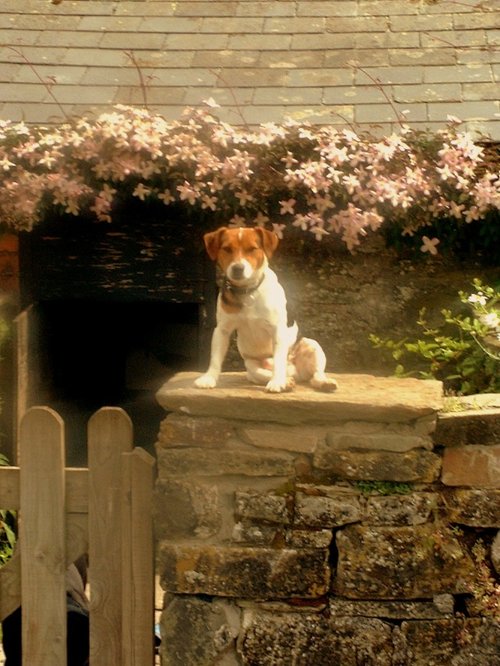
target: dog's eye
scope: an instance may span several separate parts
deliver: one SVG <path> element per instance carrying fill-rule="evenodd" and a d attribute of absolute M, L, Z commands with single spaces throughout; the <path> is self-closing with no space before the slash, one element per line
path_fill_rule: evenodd
<path fill-rule="evenodd" d="M 229 246 L 224 246 L 221 248 L 223 252 L 228 253 L 228 254 L 232 252 L 232 248 Z"/>

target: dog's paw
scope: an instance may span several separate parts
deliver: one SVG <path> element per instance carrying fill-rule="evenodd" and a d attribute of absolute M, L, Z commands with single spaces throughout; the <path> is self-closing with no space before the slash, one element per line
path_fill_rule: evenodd
<path fill-rule="evenodd" d="M 335 379 L 331 378 L 329 378 L 322 382 L 322 383 L 318 388 L 319 391 L 331 393 L 336 391 L 338 387 L 338 384 Z"/>
<path fill-rule="evenodd" d="M 278 380 L 271 379 L 266 386 L 266 392 L 273 393 L 289 392 L 294 390 L 295 386 L 295 381 L 292 377 L 288 377 L 285 382 L 281 382 Z"/>
<path fill-rule="evenodd" d="M 196 379 L 194 382 L 195 387 L 199 388 L 208 389 L 216 387 L 217 382 L 216 378 L 209 374 L 204 374 Z"/>
<path fill-rule="evenodd" d="M 324 373 L 317 373 L 311 378 L 310 383 L 313 388 L 319 391 L 324 392 L 331 393 L 336 391 L 338 387 L 336 380 L 331 377 L 327 377 Z"/>

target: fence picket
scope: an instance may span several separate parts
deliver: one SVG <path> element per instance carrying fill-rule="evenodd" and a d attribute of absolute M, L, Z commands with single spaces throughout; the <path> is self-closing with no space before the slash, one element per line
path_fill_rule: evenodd
<path fill-rule="evenodd" d="M 121 494 L 122 490 L 121 469 L 121 454 L 132 451 L 132 424 L 127 414 L 119 408 L 103 408 L 94 414 L 89 422 L 88 429 L 89 503 L 89 545 L 90 625 L 90 666 L 121 666 L 122 620 L 121 586 L 122 582 L 121 559 Z"/>
<path fill-rule="evenodd" d="M 91 666 L 149 666 L 153 664 L 154 593 L 154 553 L 152 519 L 152 502 L 154 459 L 141 448 L 132 450 L 132 424 L 127 414 L 119 408 L 102 408 L 89 421 L 89 469 L 64 469 L 64 424 L 58 415 L 48 408 L 36 407 L 28 411 L 21 421 L 19 443 L 20 467 L 0 467 L 0 506 L 20 510 L 20 535 L 13 558 L 0 569 L 0 620 L 13 611 L 23 602 L 23 666 L 66 666 L 66 567 L 86 551 L 90 556 L 89 580 L 91 599 L 90 630 Z"/>
<path fill-rule="evenodd" d="M 65 505 L 65 476 L 64 425 L 60 417 L 49 408 L 34 407 L 25 414 L 20 425 L 19 453 L 21 462 L 20 473 L 20 500 L 22 508 L 22 519 L 20 523 L 21 562 L 22 572 L 21 582 L 22 608 L 23 666 L 66 666 Z"/>
<path fill-rule="evenodd" d="M 135 449 L 132 453 L 122 455 L 123 475 L 122 504 L 122 587 L 123 611 L 122 666 L 153 666 L 154 651 L 152 627 L 154 626 L 154 561 L 152 507 L 152 491 L 155 460 L 144 449 Z"/>

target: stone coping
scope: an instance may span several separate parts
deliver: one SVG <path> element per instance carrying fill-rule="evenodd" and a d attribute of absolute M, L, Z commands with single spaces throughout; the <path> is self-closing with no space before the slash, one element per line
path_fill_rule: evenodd
<path fill-rule="evenodd" d="M 160 388 L 156 395 L 158 403 L 167 411 L 173 411 L 196 416 L 206 416 L 246 420 L 261 420 L 292 425 L 309 422 L 370 421 L 389 423 L 411 421 L 437 413 L 443 406 L 442 384 L 438 381 L 407 378 L 382 377 L 360 374 L 334 374 L 340 386 L 336 392 L 330 394 L 318 392 L 307 386 L 300 385 L 292 392 L 280 394 L 267 394 L 263 387 L 249 384 L 244 373 L 222 373 L 218 387 L 213 389 L 198 389 L 192 384 L 199 373 L 184 372 L 175 375 Z"/>

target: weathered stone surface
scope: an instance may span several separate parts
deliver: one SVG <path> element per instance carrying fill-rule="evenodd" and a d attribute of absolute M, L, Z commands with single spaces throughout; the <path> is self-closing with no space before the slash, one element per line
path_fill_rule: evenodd
<path fill-rule="evenodd" d="M 367 480 L 405 482 L 432 482 L 438 478 L 441 466 L 441 459 L 436 454 L 422 449 L 418 449 L 402 453 L 396 453 L 384 451 L 333 451 L 328 447 L 319 445 L 313 460 L 314 467 L 323 470 L 327 470 L 334 478 L 358 480 Z"/>
<path fill-rule="evenodd" d="M 419 525 L 427 522 L 438 506 L 438 494 L 430 492 L 424 492 L 420 493 L 413 493 L 406 495 L 372 496 L 368 498 L 366 520 L 373 525 Z"/>
<path fill-rule="evenodd" d="M 495 527 L 500 528 L 500 490 L 466 489 L 457 489 L 445 494 L 444 496 L 447 509 L 447 521 L 473 527 Z"/>
<path fill-rule="evenodd" d="M 204 546 L 163 543 L 160 552 L 160 568 L 162 585 L 165 590 L 181 594 L 202 594 L 253 599 L 301 597 L 308 598 L 319 597 L 326 593 L 329 583 L 328 551 L 317 549 L 310 550 Z"/>
<path fill-rule="evenodd" d="M 500 530 L 496 535 L 492 543 L 491 548 L 491 553 L 490 555 L 492 564 L 497 574 L 500 576 Z"/>
<path fill-rule="evenodd" d="M 273 666 L 295 664 L 303 666 L 358 666 L 363 663 L 372 666 L 386 666 L 392 663 L 393 647 L 391 626 L 377 619 L 365 618 L 335 617 L 327 618 L 319 614 L 289 613 L 273 613 L 245 611 L 243 621 L 244 632 L 238 641 L 238 649 L 243 663 L 247 666 Z"/>
<path fill-rule="evenodd" d="M 315 493 L 311 494 L 312 487 L 308 492 L 297 492 L 296 496 L 294 524 L 299 527 L 322 528 L 330 528 L 339 527 L 346 524 L 360 521 L 365 513 L 358 497 L 353 495 L 338 493 L 326 486 L 315 486 Z"/>
<path fill-rule="evenodd" d="M 404 425 L 397 428 L 392 427 L 388 424 L 362 424 L 363 428 L 356 427 L 357 424 L 351 422 L 334 429 L 329 429 L 326 440 L 326 445 L 333 450 L 346 450 L 353 449 L 383 451 L 404 452 L 413 449 L 424 448 L 432 451 L 433 445 L 430 437 L 418 434 L 409 427 Z"/>
<path fill-rule="evenodd" d="M 234 435 L 235 430 L 234 423 L 223 419 L 205 418 L 200 417 L 194 418 L 177 414 L 169 414 L 161 423 L 157 444 L 158 448 L 186 446 L 200 448 L 222 448 L 229 438 Z"/>
<path fill-rule="evenodd" d="M 161 647 L 161 657 L 163 666 L 210 666 L 223 660 L 227 666 L 232 662 L 236 665 L 235 645 L 240 625 L 240 611 L 233 603 L 217 599 L 212 599 L 169 595 L 166 601 L 161 623 L 162 642 Z"/>
<path fill-rule="evenodd" d="M 482 396 L 469 396 L 471 403 L 464 403 L 465 411 L 439 413 L 437 426 L 433 439 L 439 446 L 491 445 L 497 444 L 500 440 L 500 401 L 496 393 L 496 400 L 491 395 L 487 401 L 482 400 L 486 407 L 479 408 Z M 462 404 L 463 398 L 455 399 Z M 477 407 L 471 410 L 472 405 Z"/>
<path fill-rule="evenodd" d="M 424 620 L 420 621 L 403 622 L 401 630 L 404 641 L 404 650 L 406 659 L 403 663 L 415 666 L 442 666 L 446 664 L 453 666 L 500 666 L 500 628 L 492 622 L 483 624 L 480 620 L 459 618 L 428 621 Z"/>
<path fill-rule="evenodd" d="M 249 524 L 245 522 L 237 522 L 234 526 L 231 538 L 234 543 L 239 544 L 243 544 L 255 546 L 273 546 L 277 539 L 285 540 L 283 536 L 280 537 L 281 532 L 276 526 L 272 526 Z"/>
<path fill-rule="evenodd" d="M 218 476 L 227 475 L 291 477 L 295 472 L 293 456 L 282 453 L 257 452 L 237 450 L 211 450 L 191 448 L 189 449 L 163 449 L 158 452 L 159 472 L 160 478 L 167 476 Z"/>
<path fill-rule="evenodd" d="M 455 448 L 446 448 L 443 457 L 442 483 L 449 486 L 458 486 L 486 488 L 500 488 L 500 445 L 495 446 L 467 446 Z"/>
<path fill-rule="evenodd" d="M 438 619 L 452 616 L 454 609 L 454 599 L 451 594 L 438 595 L 431 601 L 356 601 L 332 597 L 329 601 L 329 610 L 333 616 L 374 617 L 381 619 L 399 620 L 404 619 Z"/>
<path fill-rule="evenodd" d="M 432 598 L 437 594 L 446 593 L 450 594 L 467 592 L 474 570 L 472 562 L 450 530 L 438 525 L 427 525 L 411 527 L 369 527 L 354 525 L 339 531 L 336 536 L 338 555 L 337 573 L 333 583 L 334 593 L 353 599 L 398 599 Z"/>
<path fill-rule="evenodd" d="M 285 542 L 288 548 L 328 548 L 330 545 L 333 538 L 333 534 L 331 530 L 326 529 L 310 530 L 296 530 L 294 529 L 285 531 Z"/>
<path fill-rule="evenodd" d="M 291 498 L 281 495 L 266 493 L 244 491 L 240 491 L 235 493 L 235 513 L 240 519 L 255 520 L 261 522 L 277 524 L 289 524 L 291 520 L 289 503 Z"/>
<path fill-rule="evenodd" d="M 319 440 L 324 437 L 325 431 L 326 430 L 309 426 L 297 426 L 293 427 L 275 426 L 268 424 L 262 426 L 254 425 L 242 428 L 239 431 L 240 437 L 254 446 L 265 449 L 280 449 L 293 452 L 312 453 L 315 449 Z"/>
<path fill-rule="evenodd" d="M 445 397 L 444 400 L 444 412 L 457 411 L 474 411 L 481 410 L 500 409 L 500 393 L 482 393 L 473 395 Z"/>
<path fill-rule="evenodd" d="M 218 504 L 219 495 L 217 486 L 213 484 L 204 484 L 188 481 L 168 480 L 170 481 L 159 481 L 156 485 L 154 499 L 154 512 L 156 533 L 158 537 L 170 539 L 175 538 L 198 537 L 206 538 L 217 534 L 221 527 L 222 517 Z"/>
<path fill-rule="evenodd" d="M 248 384 L 244 373 L 226 373 L 221 376 L 218 387 L 210 390 L 197 389 L 192 385 L 198 373 L 178 373 L 157 392 L 158 403 L 167 410 L 193 415 L 246 420 L 260 420 L 291 425 L 310 422 L 319 423 L 352 420 L 391 422 L 409 421 L 438 412 L 442 405 L 442 386 L 440 382 L 380 377 L 368 375 L 346 375 L 336 376 L 339 382 L 339 390 L 332 394 L 318 392 L 307 386 L 299 386 L 294 392 L 279 394 L 268 394 L 263 387 Z"/>
<path fill-rule="evenodd" d="M 413 422 L 412 426 L 416 434 L 424 436 L 429 435 L 435 431 L 437 423 L 438 418 L 438 414 L 436 413 L 429 416 L 425 416 L 420 418 Z"/>

